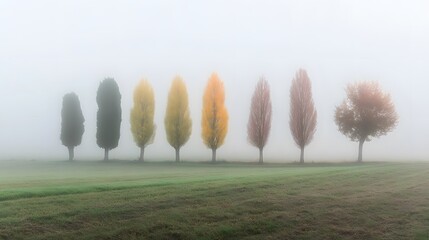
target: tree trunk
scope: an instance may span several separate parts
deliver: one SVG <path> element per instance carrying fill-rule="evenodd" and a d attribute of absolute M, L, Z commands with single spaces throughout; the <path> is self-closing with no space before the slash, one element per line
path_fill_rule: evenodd
<path fill-rule="evenodd" d="M 140 155 L 139 160 L 140 162 L 144 162 L 144 147 L 141 147 L 140 150 Z"/>
<path fill-rule="evenodd" d="M 300 164 L 304 164 L 304 147 L 301 148 L 300 160 Z"/>
<path fill-rule="evenodd" d="M 215 163 L 216 161 L 216 149 L 213 148 L 212 151 L 212 163 Z"/>
<path fill-rule="evenodd" d="M 68 148 L 69 156 L 69 161 L 73 161 L 74 157 L 74 147 L 73 146 L 69 146 Z"/>
<path fill-rule="evenodd" d="M 263 162 L 263 148 L 260 148 L 259 151 L 259 164 L 262 164 Z"/>
<path fill-rule="evenodd" d="M 108 161 L 109 157 L 109 149 L 107 148 L 105 148 L 104 161 Z"/>
<path fill-rule="evenodd" d="M 175 148 L 176 157 L 176 161 L 177 163 L 180 162 L 180 150 L 178 147 L 176 150 Z"/>
<path fill-rule="evenodd" d="M 358 162 L 361 163 L 362 161 L 362 155 L 363 145 L 365 141 L 366 140 L 360 140 L 359 143 L 359 147 Z"/>

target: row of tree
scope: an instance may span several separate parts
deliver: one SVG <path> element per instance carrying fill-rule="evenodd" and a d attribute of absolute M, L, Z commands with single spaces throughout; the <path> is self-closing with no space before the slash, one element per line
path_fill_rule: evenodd
<path fill-rule="evenodd" d="M 347 96 L 341 105 L 337 106 L 335 113 L 335 121 L 341 132 L 353 141 L 359 141 L 359 150 L 358 161 L 362 162 L 362 150 L 364 142 L 388 133 L 396 126 L 398 119 L 394 106 L 389 94 L 383 92 L 377 82 L 358 82 L 353 84 L 349 84 L 346 90 Z M 305 70 L 299 69 L 294 77 L 290 90 L 290 127 L 295 143 L 301 149 L 300 163 L 304 163 L 304 149 L 312 140 L 316 130 L 317 120 L 317 114 L 312 96 L 311 82 Z M 212 161 L 216 162 L 216 150 L 222 146 L 228 130 L 228 113 L 225 103 L 225 93 L 223 83 L 214 72 L 209 79 L 204 92 L 201 125 L 204 144 L 212 150 Z M 120 136 L 120 127 L 122 119 L 121 96 L 117 83 L 111 78 L 107 78 L 99 84 L 96 100 L 98 105 L 96 138 L 98 146 L 105 150 L 104 160 L 108 160 L 109 150 L 117 148 Z M 164 120 L 164 124 L 168 142 L 175 149 L 176 157 L 176 162 L 180 162 L 180 149 L 189 140 L 192 130 L 192 121 L 190 115 L 186 85 L 180 77 L 176 76 L 171 85 L 168 97 L 168 101 Z M 131 110 L 130 117 L 131 129 L 135 143 L 140 149 L 140 161 L 144 161 L 144 151 L 147 145 L 153 143 L 156 130 L 154 119 L 155 102 L 153 89 L 147 80 L 141 80 L 134 90 L 134 104 Z M 271 126 L 272 109 L 269 83 L 261 77 L 256 86 L 251 100 L 250 113 L 247 128 L 249 142 L 259 149 L 259 162 L 263 164 L 263 150 L 269 137 Z M 61 139 L 63 144 L 69 149 L 69 161 L 74 159 L 74 147 L 80 145 L 84 131 L 84 117 L 82 113 L 78 96 L 74 93 L 68 93 L 63 97 Z"/>

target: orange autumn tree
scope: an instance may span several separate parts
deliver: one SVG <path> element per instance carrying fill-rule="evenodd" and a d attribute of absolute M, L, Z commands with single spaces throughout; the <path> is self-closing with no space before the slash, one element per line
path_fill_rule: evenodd
<path fill-rule="evenodd" d="M 221 81 L 216 73 L 213 73 L 209 79 L 205 90 L 203 98 L 202 121 L 202 136 L 204 143 L 208 148 L 212 149 L 212 162 L 216 162 L 216 150 L 223 144 L 228 128 L 228 113 L 224 103 L 225 99 L 225 95 L 223 82 Z"/>

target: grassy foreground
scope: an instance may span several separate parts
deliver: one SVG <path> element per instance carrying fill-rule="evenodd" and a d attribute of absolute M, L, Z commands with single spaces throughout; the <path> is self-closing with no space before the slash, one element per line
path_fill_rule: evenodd
<path fill-rule="evenodd" d="M 408 163 L 337 164 L 281 165 L 221 164 L 186 163 L 182 164 L 119 162 L 104 163 L 90 162 L 22 162 L 0 162 L 0 238 L 9 239 L 216 239 L 429 239 L 429 163 Z"/>

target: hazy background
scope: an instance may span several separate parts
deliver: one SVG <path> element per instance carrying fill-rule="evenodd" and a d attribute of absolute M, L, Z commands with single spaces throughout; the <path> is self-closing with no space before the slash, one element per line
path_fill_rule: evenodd
<path fill-rule="evenodd" d="M 224 145 L 218 150 L 218 159 L 256 161 L 258 157 L 258 150 L 248 144 L 246 130 L 251 96 L 259 76 L 264 75 L 271 85 L 273 116 L 271 136 L 265 150 L 266 161 L 297 161 L 300 153 L 293 141 L 289 128 L 289 87 L 296 71 L 300 68 L 306 68 L 313 84 L 313 95 L 318 113 L 318 127 L 314 140 L 306 149 L 306 161 L 356 160 L 358 146 L 337 131 L 333 118 L 335 108 L 345 96 L 344 89 L 347 83 L 359 80 L 377 80 L 391 94 L 400 117 L 399 124 L 394 132 L 366 144 L 364 148 L 364 160 L 425 160 L 429 155 L 427 144 L 429 136 L 429 2 L 405 0 L 329 1 L 244 1 L 191 1 L 10 1 L 2 0 L 0 6 L 0 159 L 67 159 L 67 151 L 59 139 L 60 132 L 62 95 L 72 91 L 79 95 L 86 122 L 82 144 L 76 150 L 76 159 L 102 159 L 103 151 L 96 144 L 96 92 L 100 81 L 107 77 L 113 77 L 118 82 L 122 96 L 122 121 L 119 147 L 110 152 L 112 158 L 137 159 L 139 151 L 132 139 L 129 121 L 133 89 L 140 79 L 147 78 L 154 86 L 156 102 L 155 120 L 158 127 L 154 144 L 147 147 L 146 154 L 147 160 L 174 160 L 174 151 L 166 141 L 163 121 L 170 82 L 177 73 L 187 82 L 193 126 L 193 132 L 189 141 L 181 150 L 183 160 L 209 160 L 212 154 L 203 144 L 201 138 L 201 114 L 203 90 L 210 74 L 215 70 L 224 82 L 226 90 L 226 104 L 230 114 L 229 131 Z"/>

